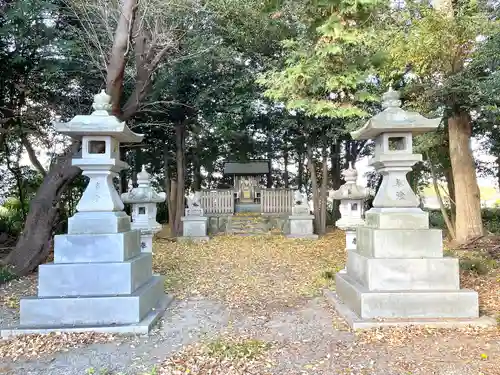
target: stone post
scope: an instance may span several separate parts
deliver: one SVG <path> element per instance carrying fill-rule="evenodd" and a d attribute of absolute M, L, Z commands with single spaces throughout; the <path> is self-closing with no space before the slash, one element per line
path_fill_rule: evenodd
<path fill-rule="evenodd" d="M 337 227 L 345 231 L 346 239 L 346 250 L 356 250 L 356 228 L 364 224 L 363 216 L 364 210 L 364 202 L 369 195 L 369 189 L 357 185 L 357 171 L 351 163 L 348 169 L 342 172 L 345 182 L 339 189 L 332 192 L 330 196 L 335 200 L 340 200 L 340 205 L 339 209 L 342 217 L 335 223 Z"/>
<path fill-rule="evenodd" d="M 153 236 L 163 228 L 156 220 L 157 212 L 157 204 L 166 201 L 166 193 L 158 193 L 152 188 L 150 178 L 152 177 L 146 172 L 144 165 L 141 172 L 137 175 L 138 187 L 130 189 L 128 193 L 123 193 L 121 197 L 124 203 L 131 204 L 132 212 L 132 221 L 131 228 L 141 231 L 141 248 L 143 252 L 153 253 Z"/>
<path fill-rule="evenodd" d="M 313 233 L 313 225 L 314 215 L 310 215 L 310 209 L 305 196 L 296 190 L 294 198 L 295 203 L 292 209 L 292 215 L 289 216 L 290 226 L 290 233 L 285 236 L 291 238 L 296 238 L 317 239 L 319 236 Z"/>
<path fill-rule="evenodd" d="M 349 250 L 346 269 L 336 274 L 336 295 L 327 291 L 339 311 L 354 329 L 390 325 L 415 325 L 446 326 L 476 324 L 485 324 L 483 320 L 478 320 L 478 294 L 471 290 L 461 290 L 459 283 L 459 264 L 457 259 L 443 257 L 442 230 L 429 229 L 428 213 L 419 208 L 419 202 L 405 177 L 413 165 L 422 160 L 421 155 L 412 153 L 412 135 L 433 131 L 438 127 L 441 118 L 427 119 L 417 113 L 406 111 L 400 108 L 399 93 L 390 90 L 383 95 L 384 111 L 373 117 L 359 130 L 351 133 L 353 139 L 375 139 L 375 151 L 370 163 L 384 178 L 373 202 L 373 207 L 365 213 L 365 225 L 357 228 L 357 248 Z"/>
<path fill-rule="evenodd" d="M 2 330 L 2 336 L 30 333 L 40 333 L 54 331 L 137 333 L 148 333 L 150 328 L 163 312 L 170 300 L 164 293 L 164 278 L 152 275 L 152 254 L 141 253 L 139 232 L 131 229 L 130 219 L 123 210 L 124 206 L 112 180 L 128 165 L 119 159 L 119 147 L 122 142 L 133 143 L 140 142 L 144 136 L 132 132 L 127 125 L 108 113 L 111 107 L 109 96 L 104 91 L 95 96 L 93 107 L 95 111 L 90 115 L 78 115 L 68 123 L 56 123 L 56 131 L 82 141 L 82 157 L 73 159 L 72 164 L 79 167 L 90 180 L 77 206 L 78 212 L 68 220 L 68 234 L 54 236 L 54 263 L 40 265 L 38 276 L 38 297 L 23 298 L 20 302 L 20 329 Z"/>
<path fill-rule="evenodd" d="M 188 208 L 185 209 L 185 215 L 180 219 L 183 223 L 183 235 L 182 239 L 192 240 L 197 241 L 206 241 L 210 239 L 207 235 L 208 217 L 204 216 L 204 212 L 200 204 L 201 192 L 196 192 L 192 195 L 187 197 Z"/>

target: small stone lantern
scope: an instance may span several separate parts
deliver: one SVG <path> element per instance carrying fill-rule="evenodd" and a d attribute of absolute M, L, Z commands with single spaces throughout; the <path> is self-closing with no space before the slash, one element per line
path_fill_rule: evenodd
<path fill-rule="evenodd" d="M 346 250 L 356 250 L 356 228 L 364 224 L 363 216 L 364 210 L 364 203 L 369 194 L 369 189 L 360 186 L 356 183 L 358 174 L 351 162 L 348 169 L 342 172 L 345 182 L 339 189 L 332 192 L 330 197 L 335 200 L 340 200 L 340 205 L 339 209 L 342 217 L 336 222 L 337 227 L 345 231 L 346 237 Z"/>
<path fill-rule="evenodd" d="M 440 124 L 442 118 L 428 119 L 417 113 L 402 110 L 398 92 L 390 90 L 383 95 L 383 111 L 373 117 L 359 130 L 351 133 L 352 139 L 375 140 L 375 151 L 370 163 L 383 179 L 373 202 L 373 207 L 365 213 L 365 225 L 358 227 L 356 236 L 357 248 L 349 251 L 346 268 L 336 274 L 336 293 L 326 292 L 334 302 L 338 312 L 344 317 L 353 329 L 359 329 L 395 325 L 425 325 L 438 326 L 485 325 L 484 321 L 479 319 L 478 296 L 476 291 L 460 289 L 458 259 L 443 257 L 442 230 L 430 229 L 428 213 L 419 208 L 419 201 L 405 177 L 414 164 L 422 160 L 422 155 L 412 153 L 412 135 L 434 131 Z"/>
<path fill-rule="evenodd" d="M 156 220 L 157 210 L 157 204 L 166 201 L 166 193 L 158 193 L 152 188 L 150 178 L 152 177 L 146 172 L 144 165 L 141 172 L 137 175 L 138 187 L 132 189 L 128 192 L 121 195 L 123 202 L 132 205 L 132 229 L 140 230 L 141 234 L 141 247 L 143 252 L 152 253 L 153 241 L 153 236 L 163 228 Z"/>

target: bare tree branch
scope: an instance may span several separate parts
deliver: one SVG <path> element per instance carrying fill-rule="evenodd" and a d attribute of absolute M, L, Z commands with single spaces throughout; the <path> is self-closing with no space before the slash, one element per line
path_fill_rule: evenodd
<path fill-rule="evenodd" d="M 37 156 L 35 151 L 32 146 L 26 135 L 22 135 L 21 137 L 21 141 L 28 154 L 30 161 L 37 170 L 45 177 L 47 174 L 47 172 L 42 165 L 39 160 Z"/>

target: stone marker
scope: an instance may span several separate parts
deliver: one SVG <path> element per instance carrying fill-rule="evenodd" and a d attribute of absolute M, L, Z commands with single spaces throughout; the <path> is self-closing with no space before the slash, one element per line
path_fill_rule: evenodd
<path fill-rule="evenodd" d="M 358 173 L 350 162 L 349 168 L 342 172 L 345 182 L 339 189 L 332 192 L 330 196 L 335 200 L 340 200 L 340 205 L 339 209 L 342 217 L 336 221 L 336 226 L 345 231 L 346 239 L 346 250 L 356 250 L 356 228 L 364 224 L 363 216 L 364 210 L 364 203 L 369 194 L 369 189 L 356 185 Z"/>
<path fill-rule="evenodd" d="M 192 240 L 197 241 L 205 241 L 210 239 L 207 235 L 208 217 L 204 216 L 203 217 L 204 213 L 200 203 L 201 196 L 201 192 L 195 192 L 193 195 L 186 197 L 187 199 L 188 208 L 185 209 L 185 215 L 181 219 L 183 223 L 183 235 L 182 239 Z"/>
<path fill-rule="evenodd" d="M 319 236 L 313 233 L 313 222 L 314 216 L 310 214 L 310 210 L 309 206 L 307 202 L 307 198 L 297 190 L 295 193 L 294 198 L 295 203 L 292 209 L 292 215 L 289 216 L 290 226 L 290 233 L 285 236 L 289 238 L 294 238 L 317 239 Z"/>
<path fill-rule="evenodd" d="M 479 319 L 478 294 L 471 290 L 459 290 L 459 264 L 457 259 L 443 257 L 442 230 L 429 229 L 428 213 L 420 210 L 418 199 L 407 182 L 406 175 L 415 163 L 421 161 L 421 155 L 412 153 L 412 135 L 434 131 L 442 119 L 427 119 L 417 113 L 404 111 L 400 106 L 399 94 L 391 89 L 383 97 L 384 111 L 373 117 L 359 130 L 351 134 L 353 139 L 375 139 L 375 153 L 370 163 L 384 178 L 373 202 L 373 208 L 365 213 L 365 225 L 357 229 L 357 249 L 349 250 L 346 269 L 336 274 L 336 293 L 325 292 L 333 300 L 337 309 L 354 329 L 389 325 L 409 325 L 452 326 L 473 324 L 480 325 L 491 324 L 490 319 Z"/>
<path fill-rule="evenodd" d="M 121 142 L 140 142 L 144 136 L 132 132 L 124 123 L 108 113 L 111 107 L 109 97 L 104 91 L 94 97 L 94 112 L 90 115 L 78 115 L 68 123 L 56 123 L 56 131 L 82 141 L 82 156 L 72 160 L 72 164 L 79 167 L 90 180 L 77 206 L 78 212 L 68 220 L 68 234 L 55 236 L 54 245 L 54 263 L 40 265 L 38 277 L 38 297 L 23 298 L 20 302 L 20 327 L 2 330 L 2 336 L 56 331 L 75 332 L 109 332 L 135 334 L 146 334 L 172 299 L 164 295 L 163 277 L 152 275 L 152 254 L 141 253 L 139 232 L 131 229 L 130 218 L 123 211 L 124 206 L 113 184 L 113 179 L 128 165 L 119 159 L 119 146 Z"/>
<path fill-rule="evenodd" d="M 166 201 L 166 193 L 158 193 L 152 188 L 150 178 L 152 177 L 146 172 L 144 165 L 141 172 L 137 174 L 138 187 L 132 188 L 128 192 L 121 195 L 123 202 L 131 204 L 132 210 L 132 221 L 131 228 L 141 231 L 141 246 L 142 252 L 152 253 L 153 243 L 153 236 L 163 228 L 156 220 L 157 212 L 157 204 Z"/>

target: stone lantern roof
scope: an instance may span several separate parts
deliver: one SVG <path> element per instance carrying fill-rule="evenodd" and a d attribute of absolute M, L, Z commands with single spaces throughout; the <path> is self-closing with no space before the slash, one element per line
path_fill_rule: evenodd
<path fill-rule="evenodd" d="M 111 97 L 102 90 L 101 93 L 95 95 L 93 105 L 94 112 L 90 115 L 76 115 L 73 119 L 66 123 L 55 122 L 55 130 L 60 133 L 69 136 L 74 139 L 80 139 L 84 136 L 111 136 L 120 142 L 135 143 L 142 141 L 144 135 L 135 133 L 129 129 L 125 122 L 120 121 L 117 117 L 113 116 L 109 112 L 111 108 Z"/>
<path fill-rule="evenodd" d="M 141 172 L 137 176 L 138 185 L 136 188 L 132 188 L 129 192 L 122 194 L 121 197 L 124 203 L 160 203 L 166 200 L 166 195 L 163 191 L 161 194 L 156 192 L 151 185 L 151 175 L 146 171 L 143 165 Z"/>
<path fill-rule="evenodd" d="M 343 171 L 342 174 L 346 182 L 339 189 L 332 192 L 331 194 L 331 198 L 337 200 L 362 200 L 366 199 L 369 195 L 369 189 L 360 186 L 356 184 L 358 173 L 357 171 L 350 162 L 349 168 Z"/>
<path fill-rule="evenodd" d="M 415 135 L 433 131 L 439 126 L 442 118 L 428 119 L 416 112 L 406 111 L 401 108 L 400 92 L 394 91 L 391 87 L 382 97 L 382 105 L 385 109 L 367 121 L 365 125 L 357 131 L 351 132 L 351 137 L 356 140 L 360 140 L 373 139 L 382 133 L 399 132 L 410 132 Z"/>

